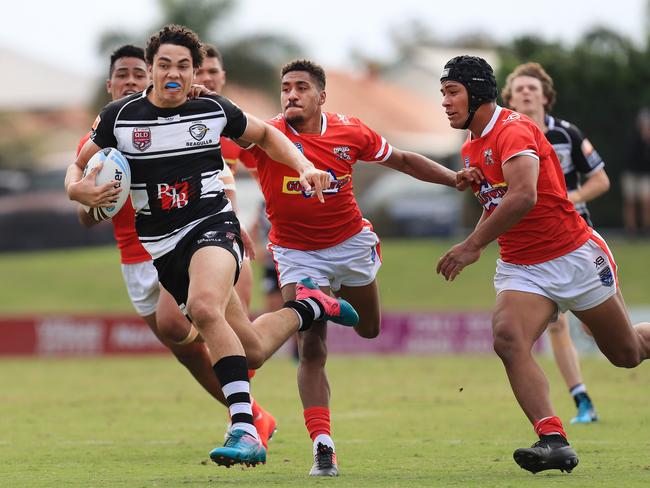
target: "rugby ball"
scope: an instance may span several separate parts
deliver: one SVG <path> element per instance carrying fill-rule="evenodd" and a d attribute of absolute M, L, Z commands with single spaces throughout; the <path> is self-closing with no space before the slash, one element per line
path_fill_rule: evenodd
<path fill-rule="evenodd" d="M 116 182 L 115 187 L 123 189 L 118 196 L 117 202 L 112 206 L 108 207 L 93 207 L 83 206 L 86 211 L 97 221 L 110 219 L 120 211 L 129 196 L 131 181 L 131 175 L 129 163 L 123 155 L 115 148 L 108 147 L 102 149 L 93 155 L 87 164 L 84 170 L 84 177 L 94 168 L 100 164 L 104 164 L 96 176 L 96 186 L 101 186 L 114 180 Z"/>

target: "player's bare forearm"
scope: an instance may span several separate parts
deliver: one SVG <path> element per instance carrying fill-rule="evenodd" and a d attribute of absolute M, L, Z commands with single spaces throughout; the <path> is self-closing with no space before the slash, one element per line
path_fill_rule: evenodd
<path fill-rule="evenodd" d="M 579 189 L 569 192 L 568 198 L 574 203 L 586 203 L 598 197 L 608 191 L 610 187 L 610 181 L 604 169 L 600 169 L 586 180 L 582 186 Z"/>
<path fill-rule="evenodd" d="M 83 175 L 83 171 L 76 163 L 72 163 L 72 164 L 68 166 L 64 182 L 66 192 L 71 200 L 74 200 L 73 195 L 71 195 L 71 190 L 70 186 L 72 183 L 76 183 L 81 180 Z"/>
<path fill-rule="evenodd" d="M 456 187 L 456 173 L 448 168 L 419 154 L 394 148 L 393 151 L 388 159 L 380 164 L 391 168 L 409 175 L 417 179 L 424 181 L 441 184 L 452 187 Z"/>

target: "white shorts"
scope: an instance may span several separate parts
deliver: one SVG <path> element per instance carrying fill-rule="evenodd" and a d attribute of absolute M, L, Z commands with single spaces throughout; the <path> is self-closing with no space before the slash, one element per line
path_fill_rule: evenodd
<path fill-rule="evenodd" d="M 373 282 L 381 265 L 381 258 L 378 250 L 379 238 L 369 227 L 364 227 L 360 232 L 334 247 L 311 251 L 297 250 L 270 244 L 269 247 L 276 265 L 280 286 L 297 282 L 304 278 L 309 277 L 320 286 L 329 286 L 333 291 L 338 291 L 342 285 L 356 287 L 368 285 Z"/>
<path fill-rule="evenodd" d="M 568 310 L 577 311 L 588 310 L 602 303 L 615 294 L 618 286 L 616 264 L 610 251 L 602 237 L 593 230 L 593 236 L 579 248 L 567 254 L 546 262 L 532 265 L 519 265 L 504 262 L 498 258 L 494 284 L 497 294 L 507 290 L 529 292 L 544 296 L 555 302 L 562 313 Z"/>
<path fill-rule="evenodd" d="M 133 264 L 122 264 L 121 267 L 128 294 L 133 305 L 137 313 L 143 317 L 153 314 L 156 310 L 159 297 L 159 285 L 158 274 L 152 260 Z"/>
<path fill-rule="evenodd" d="M 650 175 L 646 174 L 637 174 L 629 172 L 624 172 L 621 178 L 622 190 L 625 197 L 630 198 L 639 198 L 646 199 L 650 198 Z"/>

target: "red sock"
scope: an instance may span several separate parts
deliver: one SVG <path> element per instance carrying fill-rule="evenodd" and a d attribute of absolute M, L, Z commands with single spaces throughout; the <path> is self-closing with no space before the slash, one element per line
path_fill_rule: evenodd
<path fill-rule="evenodd" d="M 320 433 L 331 436 L 330 427 L 330 410 L 326 407 L 320 407 L 309 407 L 304 410 L 304 418 L 306 427 L 313 442 Z"/>
<path fill-rule="evenodd" d="M 559 417 L 555 416 L 552 416 L 541 419 L 534 423 L 534 430 L 538 436 L 545 435 L 558 434 L 562 435 L 566 440 L 567 438 L 566 432 L 564 431 L 562 423 Z"/>

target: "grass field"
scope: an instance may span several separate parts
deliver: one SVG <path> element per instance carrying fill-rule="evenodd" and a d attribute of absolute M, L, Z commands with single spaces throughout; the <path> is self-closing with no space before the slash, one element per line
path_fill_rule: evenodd
<path fill-rule="evenodd" d="M 252 382 L 256 398 L 275 415 L 281 428 L 272 442 L 268 465 L 254 469 L 220 468 L 208 461 L 208 451 L 222 442 L 226 410 L 213 402 L 171 356 L 51 359 L 0 359 L 0 487 L 123 487 L 258 486 L 425 487 L 650 486 L 650 363 L 633 370 L 616 369 L 598 357 L 587 357 L 581 366 L 603 421 L 587 426 L 567 425 L 575 409 L 551 360 L 541 359 L 551 381 L 553 400 L 582 461 L 571 475 L 555 472 L 533 475 L 520 469 L 512 459 L 512 451 L 535 441 L 532 429 L 516 404 L 497 356 L 390 357 L 330 357 L 328 369 L 333 391 L 332 420 L 342 476 L 337 479 L 308 479 L 312 448 L 304 427 L 295 381 L 295 364 L 281 357 L 268 362 Z M 0 254 L 0 314 L 29 314 L 51 312 L 132 312 L 119 271 L 117 251 L 112 247 L 24 254 Z M 380 276 L 384 308 L 388 310 L 429 310 L 490 309 L 494 299 L 492 280 L 496 248 L 488 248 L 479 262 L 470 267 L 451 285 L 433 274 L 436 261 L 452 243 L 448 241 L 386 241 L 382 244 L 384 263 Z M 621 270 L 620 277 L 628 305 L 647 305 L 650 301 L 650 244 L 610 241 Z M 259 289 L 252 308 L 259 308 Z"/>
<path fill-rule="evenodd" d="M 118 251 L 114 246 L 96 248 L 32 253 L 12 253 L 0 254 L 0 269 L 4 278 L 0 281 L 0 313 L 87 312 L 131 312 L 132 308 L 125 291 L 119 267 Z M 452 283 L 448 283 L 434 273 L 438 258 L 455 242 L 438 240 L 385 240 L 382 244 L 383 264 L 379 277 L 383 305 L 386 310 L 486 310 L 492 307 L 494 300 L 492 281 L 497 253 L 495 245 L 487 248 L 478 262 L 469 267 Z M 626 301 L 630 305 L 643 305 L 650 302 L 650 242 L 631 242 L 611 240 L 610 244 L 620 268 L 620 278 Z M 252 309 L 258 311 L 261 307 L 260 290 L 256 288 Z"/>
<path fill-rule="evenodd" d="M 170 356 L 97 359 L 33 360 L 3 360 L 0 398 L 0 487 L 175 487 L 208 486 L 471 487 L 611 486 L 618 487 L 650 487 L 650 363 L 635 370 L 617 370 L 601 359 L 586 359 L 583 368 L 603 420 L 593 425 L 570 426 L 567 421 L 574 412 L 572 401 L 563 389 L 555 367 L 547 361 L 542 364 L 550 374 L 554 400 L 581 460 L 573 473 L 548 472 L 534 475 L 520 469 L 512 459 L 512 451 L 535 440 L 530 426 L 517 406 L 497 357 L 491 355 L 468 357 L 332 357 L 328 369 L 333 390 L 333 426 L 341 472 L 338 479 L 310 479 L 311 445 L 303 425 L 302 412 L 295 388 L 295 365 L 288 359 L 272 359 L 258 374 L 252 383 L 257 400 L 276 415 L 280 428 L 272 442 L 268 465 L 251 469 L 217 467 L 207 459 L 209 450 L 221 443 L 226 420 L 224 408 L 214 404 Z"/>

